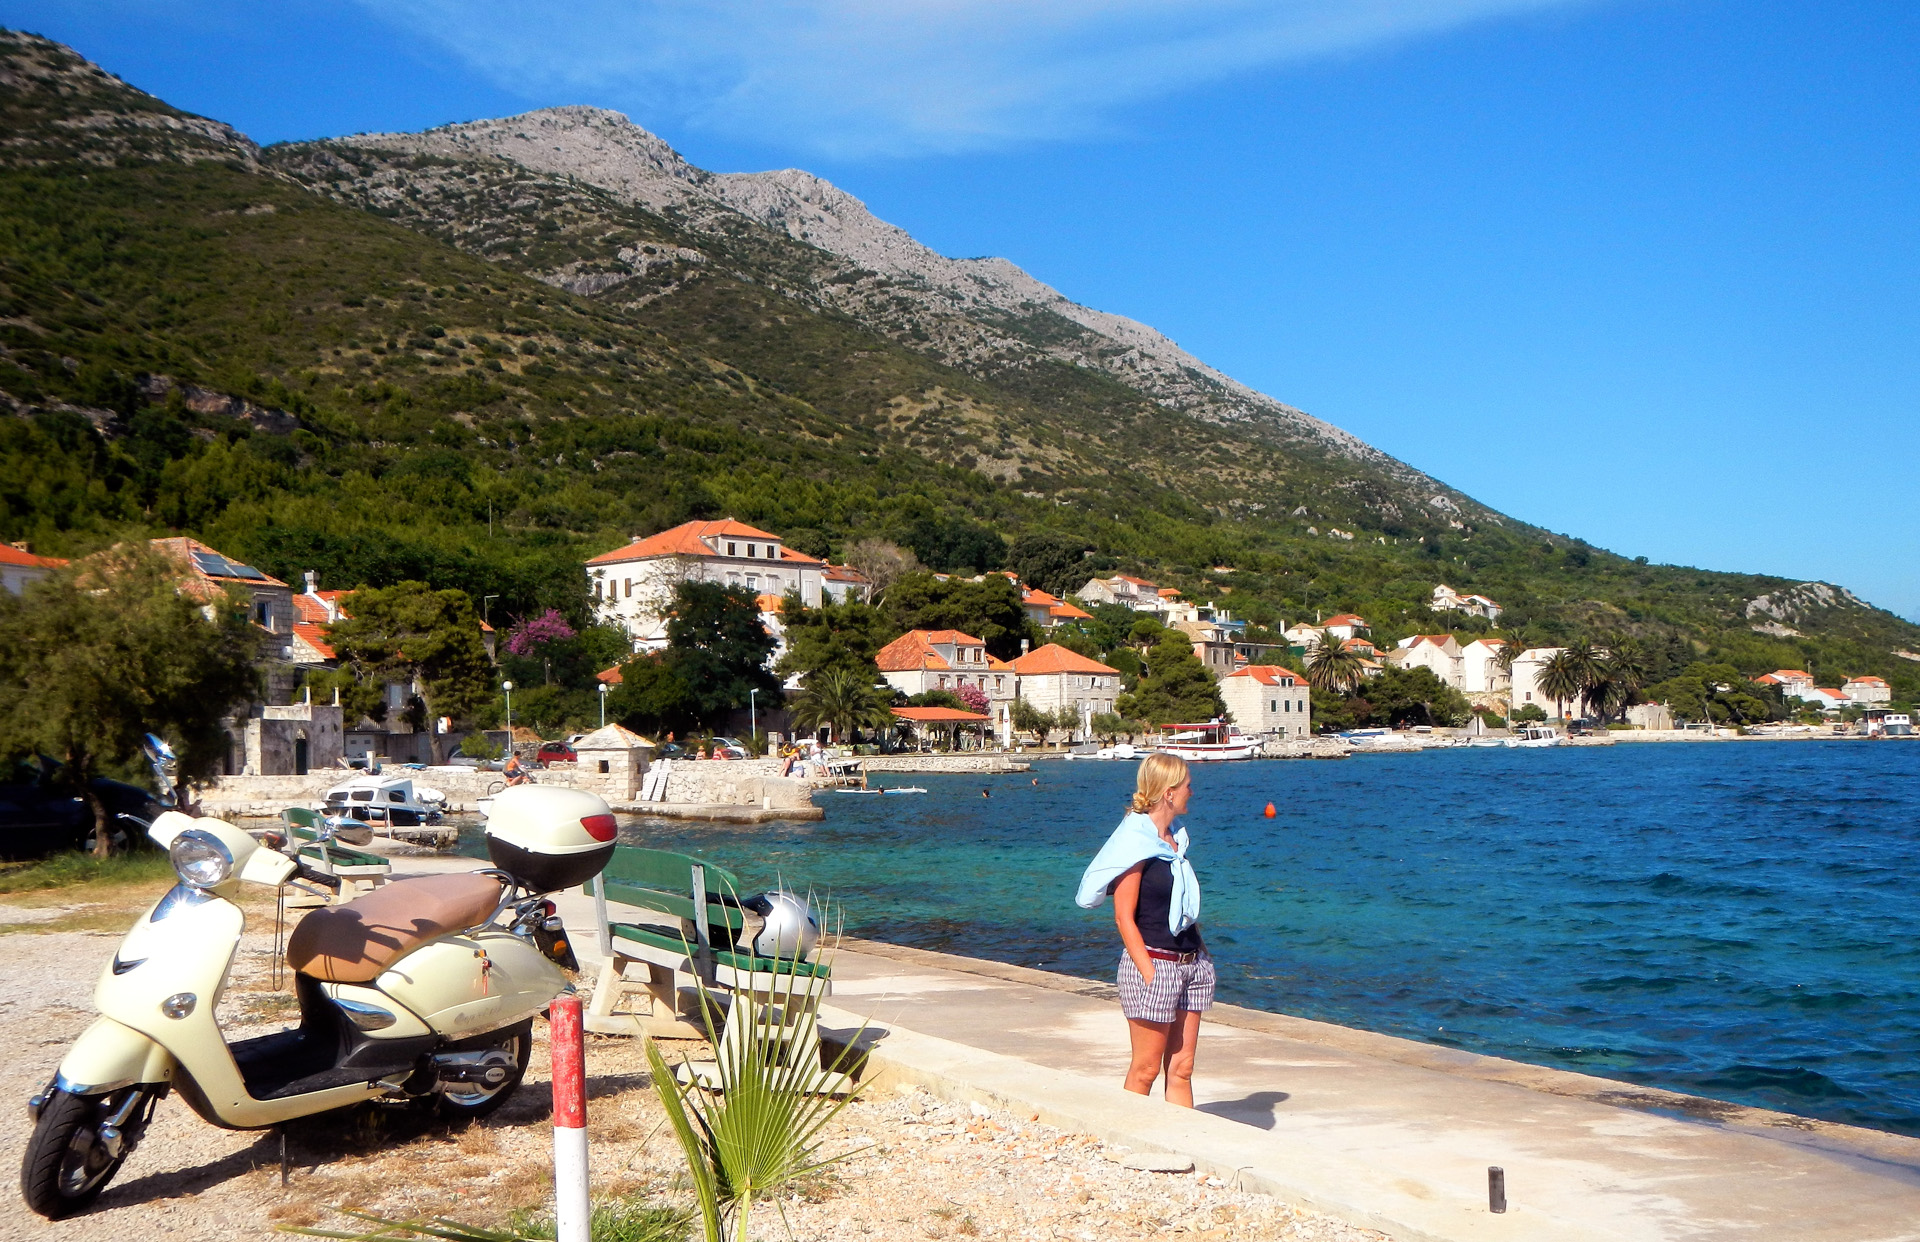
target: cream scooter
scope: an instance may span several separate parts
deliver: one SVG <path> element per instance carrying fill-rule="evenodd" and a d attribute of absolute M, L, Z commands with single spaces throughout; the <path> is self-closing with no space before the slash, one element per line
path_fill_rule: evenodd
<path fill-rule="evenodd" d="M 499 1107 L 519 1085 L 530 1053 L 532 1018 L 572 988 L 563 970 L 576 966 L 547 893 L 585 882 L 601 870 L 614 849 L 615 821 L 603 800 L 591 794 L 550 785 L 505 790 L 495 801 L 486 834 L 495 869 L 396 880 L 355 901 L 313 909 L 296 926 L 286 948 L 301 1012 L 299 1027 L 230 1044 L 214 1018 L 246 920 L 234 900 L 243 882 L 276 888 L 297 879 L 339 890 L 341 881 L 296 857 L 302 845 L 269 833 L 263 840 L 216 819 L 165 811 L 148 827 L 151 838 L 168 852 L 180 881 L 129 930 L 95 989 L 99 1017 L 68 1050 L 53 1081 L 28 1103 L 35 1125 L 21 1169 L 27 1206 L 51 1219 L 81 1210 L 101 1192 L 139 1141 L 160 1100 L 175 1090 L 204 1121 L 228 1129 L 257 1129 L 368 1101 L 430 1103 L 448 1118 L 478 1118 Z M 361 845 L 372 835 L 362 826 L 332 823 L 323 837 Z M 162 789 L 171 788 L 169 751 L 149 739 Z"/>

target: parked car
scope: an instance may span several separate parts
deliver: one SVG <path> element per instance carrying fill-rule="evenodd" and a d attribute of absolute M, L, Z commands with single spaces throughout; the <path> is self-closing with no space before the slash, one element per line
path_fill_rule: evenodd
<path fill-rule="evenodd" d="M 78 788 L 65 779 L 64 766 L 55 760 L 41 756 L 15 763 L 0 782 L 0 860 L 15 861 L 37 859 L 62 850 L 83 848 L 94 830 L 93 813 Z M 90 785 L 105 804 L 110 816 L 126 813 L 151 821 L 163 809 L 147 790 L 104 778 L 96 778 Z M 142 840 L 141 829 L 123 822 L 114 829 L 115 834 L 125 833 L 130 840 Z"/>
<path fill-rule="evenodd" d="M 729 737 L 714 737 L 713 747 L 710 753 L 713 757 L 719 757 L 723 752 L 728 759 L 743 760 L 751 757 L 751 753 L 744 744 L 737 739 Z"/>
<path fill-rule="evenodd" d="M 691 757 L 692 753 L 679 744 L 671 742 L 662 742 L 655 750 L 652 756 L 653 760 L 670 759 L 679 759 Z"/>
<path fill-rule="evenodd" d="M 578 757 L 572 743 L 559 741 L 550 741 L 542 744 L 536 755 L 536 762 L 542 765 L 558 762 L 577 762 Z"/>

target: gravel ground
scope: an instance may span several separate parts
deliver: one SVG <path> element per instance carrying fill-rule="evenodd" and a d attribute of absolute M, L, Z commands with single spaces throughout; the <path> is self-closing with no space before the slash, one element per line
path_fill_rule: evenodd
<path fill-rule="evenodd" d="M 975 1105 L 955 1106 L 913 1090 L 868 1092 L 843 1111 L 826 1137 L 825 1150 L 855 1154 L 754 1215 L 755 1238 L 840 1242 L 880 1238 L 1128 1239 L 1177 1234 L 1194 1239 L 1360 1242 L 1385 1236 L 1190 1174 L 1150 1173 L 1121 1167 L 1126 1150 Z M 164 1102 L 144 1141 L 91 1213 L 51 1224 L 18 1208 L 0 1215 L 0 1239 L 164 1238 L 212 1242 L 265 1236 L 278 1224 L 348 1226 L 334 1209 L 347 1205 L 389 1216 L 446 1215 L 476 1224 L 501 1225 L 515 1209 L 544 1206 L 549 1190 L 550 1138 L 544 1025 L 537 1022 L 534 1061 L 519 1095 L 485 1122 L 454 1131 L 401 1112 L 369 1108 L 290 1125 L 291 1183 L 281 1187 L 278 1141 L 269 1135 L 221 1131 L 199 1121 L 176 1097 Z M 58 895 L 0 901 L 0 1045 L 14 1050 L 0 1067 L 0 1162 L 17 1169 L 29 1130 L 22 1103 L 55 1069 L 65 1047 L 91 1020 L 89 997 L 98 970 L 148 893 L 90 894 L 87 906 L 61 905 Z M 649 1079 L 638 1041 L 589 1036 L 589 1124 L 595 1194 L 687 1206 L 684 1166 Z M 294 1014 L 291 994 L 271 986 L 272 906 L 254 906 L 221 1018 L 236 1038 L 277 1028 Z"/>

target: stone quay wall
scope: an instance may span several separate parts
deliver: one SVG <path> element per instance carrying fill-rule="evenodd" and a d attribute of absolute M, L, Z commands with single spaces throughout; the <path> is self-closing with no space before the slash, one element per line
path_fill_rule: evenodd
<path fill-rule="evenodd" d="M 965 752 L 954 754 L 917 754 L 869 756 L 860 761 L 866 772 L 924 773 L 1013 773 L 1029 771 L 1032 765 L 1029 759 L 996 752 Z"/>

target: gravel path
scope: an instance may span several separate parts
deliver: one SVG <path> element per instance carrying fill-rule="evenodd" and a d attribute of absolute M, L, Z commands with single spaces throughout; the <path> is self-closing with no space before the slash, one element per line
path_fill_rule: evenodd
<path fill-rule="evenodd" d="M 757 1239 L 856 1242 L 877 1238 L 1071 1239 L 1084 1242 L 1177 1235 L 1191 1239 L 1360 1242 L 1384 1236 L 1189 1174 L 1148 1173 L 1120 1166 L 1126 1151 L 1001 1112 L 947 1104 L 915 1090 L 871 1092 L 844 1110 L 827 1138 L 827 1151 L 858 1153 L 754 1217 Z M 522 1092 L 486 1122 L 458 1131 L 373 1107 L 289 1126 L 292 1182 L 281 1188 L 278 1142 L 269 1135 L 221 1131 L 203 1123 L 174 1097 L 163 1103 L 147 1137 L 91 1213 L 66 1222 L 47 1223 L 19 1208 L 0 1215 L 0 1239 L 176 1239 L 212 1242 L 267 1236 L 277 1223 L 347 1226 L 332 1209 L 350 1205 L 391 1216 L 442 1214 L 479 1224 L 500 1224 L 512 1210 L 546 1203 L 550 1155 L 544 1025 L 537 1022 L 535 1058 Z M 51 1075 L 65 1047 L 91 1020 L 90 991 L 119 934 L 91 927 L 125 927 L 148 894 L 123 894 L 84 908 L 49 906 L 47 899 L 0 903 L 0 1041 L 11 1052 L 0 1066 L 0 1168 L 17 1169 L 28 1133 L 23 1100 Z M 635 1040 L 589 1036 L 589 1124 L 596 1195 L 639 1195 L 660 1203 L 687 1204 L 684 1168 Z M 274 1029 L 293 1015 L 291 995 L 271 987 L 272 907 L 254 907 L 221 1015 L 236 1037 Z"/>

